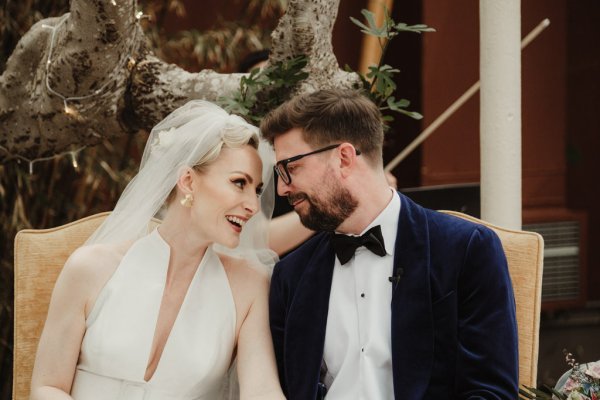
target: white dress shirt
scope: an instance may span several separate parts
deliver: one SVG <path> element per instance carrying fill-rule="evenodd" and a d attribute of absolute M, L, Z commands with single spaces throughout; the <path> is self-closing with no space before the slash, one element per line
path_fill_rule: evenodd
<path fill-rule="evenodd" d="M 398 220 L 401 204 L 399 194 L 394 189 L 392 198 L 386 207 L 361 234 L 376 225 L 380 225 L 387 255 L 379 257 L 364 247 L 359 247 L 351 260 L 342 266 L 336 256 L 334 268 L 325 338 L 324 361 L 328 371 L 324 382 L 328 389 L 326 399 L 331 400 L 366 399 L 393 399 L 393 386 L 391 348 L 391 318 L 390 311 L 392 295 L 392 284 L 388 278 L 393 275 L 394 248 L 397 234 Z"/>

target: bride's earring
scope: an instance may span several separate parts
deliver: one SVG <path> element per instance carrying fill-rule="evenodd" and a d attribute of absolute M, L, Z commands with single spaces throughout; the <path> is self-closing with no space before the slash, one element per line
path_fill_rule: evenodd
<path fill-rule="evenodd" d="M 193 197 L 192 195 L 188 193 L 180 200 L 180 204 L 185 207 L 190 208 L 192 207 L 193 201 Z"/>

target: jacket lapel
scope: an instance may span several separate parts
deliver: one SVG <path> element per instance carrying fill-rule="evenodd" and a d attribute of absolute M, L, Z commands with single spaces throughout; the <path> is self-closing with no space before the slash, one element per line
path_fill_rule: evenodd
<path fill-rule="evenodd" d="M 401 206 L 395 250 L 394 269 L 403 268 L 402 278 L 393 288 L 391 326 L 394 391 L 396 399 L 422 399 L 429 382 L 433 360 L 433 346 L 434 340 L 430 289 L 428 223 L 424 209 L 413 202 L 401 193 Z"/>
<path fill-rule="evenodd" d="M 335 257 L 333 250 L 329 242 L 329 235 L 324 234 L 309 262 L 303 275 L 297 286 L 293 302 L 290 306 L 286 327 L 285 350 L 286 377 L 289 399 L 312 399 L 316 397 L 324 345 L 329 301 Z"/>

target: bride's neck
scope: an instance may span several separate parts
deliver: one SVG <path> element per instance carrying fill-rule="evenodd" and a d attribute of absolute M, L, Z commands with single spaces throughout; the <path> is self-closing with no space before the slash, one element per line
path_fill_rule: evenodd
<path fill-rule="evenodd" d="M 197 230 L 192 228 L 189 218 L 185 218 L 185 216 L 177 215 L 168 212 L 163 220 L 162 224 L 159 226 L 158 231 L 161 236 L 169 246 L 171 250 L 171 260 L 177 260 L 184 264 L 193 264 L 199 262 L 210 244 L 206 239 L 200 236 Z"/>

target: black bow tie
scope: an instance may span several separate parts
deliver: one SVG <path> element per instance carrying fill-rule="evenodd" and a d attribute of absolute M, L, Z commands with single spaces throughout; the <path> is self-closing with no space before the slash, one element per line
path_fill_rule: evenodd
<path fill-rule="evenodd" d="M 378 225 L 368 230 L 363 236 L 350 236 L 339 234 L 333 234 L 331 240 L 332 245 L 336 254 L 342 265 L 348 262 L 353 257 L 356 250 L 359 246 L 364 246 L 375 254 L 381 257 L 385 256 L 387 254 L 385 249 L 383 237 L 381 231 L 381 227 Z"/>

